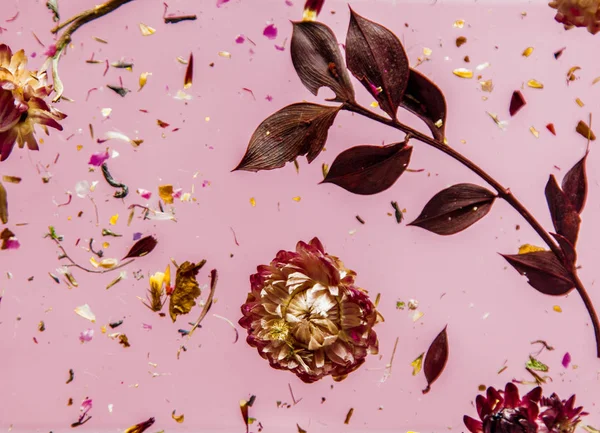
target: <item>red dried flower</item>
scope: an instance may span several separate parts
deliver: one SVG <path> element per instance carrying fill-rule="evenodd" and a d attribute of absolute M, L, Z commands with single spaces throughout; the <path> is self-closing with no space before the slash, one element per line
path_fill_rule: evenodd
<path fill-rule="evenodd" d="M 39 124 L 47 131 L 46 127 L 49 126 L 58 130 L 62 130 L 62 126 L 58 122 L 67 116 L 46 103 L 44 99 L 51 93 L 52 87 L 46 83 L 46 73 L 38 73 L 27 69 L 27 58 L 22 50 L 13 54 L 10 48 L 4 44 L 0 44 L 0 161 L 7 160 L 16 142 L 21 149 L 26 143 L 29 150 L 38 150 L 38 144 L 34 135 L 34 125 Z"/>
<path fill-rule="evenodd" d="M 595 34 L 600 30 L 600 0 L 554 0 L 549 3 L 549 6 L 557 10 L 555 17 L 556 21 L 564 24 L 566 29 L 574 27 L 586 27 L 590 33 Z"/>
<path fill-rule="evenodd" d="M 562 400 L 554 393 L 549 397 L 542 397 L 542 387 L 537 387 L 520 399 L 518 388 L 514 383 L 507 383 L 504 392 L 489 386 L 486 396 L 478 395 L 476 399 L 476 406 L 480 421 L 465 415 L 463 420 L 470 433 L 573 433 L 580 421 L 580 417 L 587 415 L 581 407 L 574 407 L 575 401 L 575 394 L 567 400 Z"/>
<path fill-rule="evenodd" d="M 306 383 L 314 382 L 330 374 L 338 382 L 363 364 L 367 355 L 378 353 L 378 341 L 373 327 L 381 318 L 365 291 L 354 285 L 354 272 L 345 268 L 339 259 L 326 253 L 320 241 L 315 237 L 309 244 L 298 242 L 295 252 L 280 251 L 270 265 L 257 266 L 258 272 L 250 277 L 251 291 L 241 309 L 243 316 L 238 323 L 248 331 L 247 342 L 276 369 L 290 370 Z"/>

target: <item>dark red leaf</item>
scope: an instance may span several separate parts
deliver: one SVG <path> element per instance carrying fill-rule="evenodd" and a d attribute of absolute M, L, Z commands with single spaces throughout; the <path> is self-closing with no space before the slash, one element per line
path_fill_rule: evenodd
<path fill-rule="evenodd" d="M 293 64 L 300 79 L 310 92 L 316 96 L 320 87 L 327 86 L 336 94 L 334 101 L 343 102 L 354 100 L 354 91 L 335 36 L 331 29 L 322 23 L 316 22 L 305 21 L 293 23 L 293 33 L 291 43 L 291 54 Z"/>
<path fill-rule="evenodd" d="M 587 184 L 586 167 L 587 151 L 583 158 L 572 167 L 562 180 L 562 188 L 568 200 L 573 206 L 578 214 L 581 214 L 584 207 L 587 195 Z"/>
<path fill-rule="evenodd" d="M 422 391 L 424 395 L 429 392 L 433 383 L 437 380 L 443 371 L 447 363 L 449 350 L 448 346 L 447 327 L 445 327 L 437 336 L 431 344 L 425 356 L 423 368 L 425 376 L 427 380 L 427 387 Z"/>
<path fill-rule="evenodd" d="M 408 225 L 417 226 L 440 235 L 451 235 L 459 232 L 467 228 L 485 216 L 489 211 L 496 197 L 492 192 L 480 186 L 467 183 L 462 183 L 450 187 L 439 192 L 427 203 L 419 216 Z"/>
<path fill-rule="evenodd" d="M 558 184 L 554 175 L 550 175 L 545 189 L 545 193 L 553 224 L 557 232 L 565 237 L 574 245 L 576 244 L 581 219 L 575 208 L 567 198 L 566 194 L 562 191 Z"/>
<path fill-rule="evenodd" d="M 146 237 L 139 239 L 131 248 L 127 254 L 123 259 L 130 258 L 135 258 L 144 256 L 150 253 L 156 246 L 158 242 L 153 236 L 146 236 Z"/>
<path fill-rule="evenodd" d="M 440 141 L 444 140 L 446 116 L 447 111 L 445 98 L 441 90 L 433 82 L 416 70 L 411 69 L 409 75 L 408 84 L 402 99 L 401 105 L 415 114 L 425 122 L 430 129 L 434 138 Z"/>
<path fill-rule="evenodd" d="M 509 110 L 510 116 L 514 116 L 522 107 L 526 105 L 526 102 L 523 95 L 522 94 L 519 90 L 513 92 L 512 97 L 510 103 Z"/>
<path fill-rule="evenodd" d="M 343 152 L 337 156 L 322 183 L 333 183 L 355 194 L 368 195 L 379 193 L 391 187 L 406 169 L 409 163 L 412 151 L 412 147 L 401 142 L 382 147 L 365 145 L 353 147 Z"/>
<path fill-rule="evenodd" d="M 186 89 L 191 87 L 193 83 L 193 70 L 194 64 L 193 53 L 190 53 L 189 59 L 184 78 L 184 88 Z"/>
<path fill-rule="evenodd" d="M 520 274 L 526 276 L 530 285 L 540 292 L 544 294 L 556 296 L 567 294 L 574 288 L 574 284 L 569 273 L 556 257 L 551 251 L 538 251 L 524 254 L 510 255 L 502 255 Z"/>
<path fill-rule="evenodd" d="M 351 17 L 346 42 L 346 61 L 348 68 L 352 73 L 378 101 L 379 105 L 391 118 L 395 119 L 397 110 L 402 101 L 403 96 L 409 80 L 409 62 L 403 47 L 397 37 L 389 30 L 381 25 L 366 19 L 357 14 L 351 8 Z"/>
<path fill-rule="evenodd" d="M 292 161 L 301 155 L 306 155 L 309 163 L 315 159 L 324 147 L 328 135 L 328 131 L 341 107 L 324 106 L 310 103 L 296 103 L 283 108 L 270 116 L 261 123 L 251 137 L 246 153 L 240 163 L 234 170 L 259 171 L 279 168 Z"/>
<path fill-rule="evenodd" d="M 557 241 L 559 245 L 565 256 L 565 265 L 567 269 L 571 268 L 576 262 L 576 251 L 572 243 L 568 239 L 561 235 L 554 233 L 550 233 Z"/>

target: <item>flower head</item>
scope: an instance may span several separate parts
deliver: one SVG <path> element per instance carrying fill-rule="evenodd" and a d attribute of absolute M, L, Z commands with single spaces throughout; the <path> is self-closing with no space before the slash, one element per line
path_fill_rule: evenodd
<path fill-rule="evenodd" d="M 574 27 L 586 27 L 590 33 L 595 34 L 600 30 L 600 0 L 554 0 L 549 3 L 549 6 L 557 10 L 555 17 L 556 22 L 563 23 L 566 29 Z"/>
<path fill-rule="evenodd" d="M 587 415 L 581 407 L 574 407 L 575 395 L 571 396 L 568 400 L 562 400 L 554 393 L 549 397 L 542 397 L 542 387 L 537 387 L 521 398 L 515 383 L 507 383 L 504 392 L 489 386 L 486 396 L 478 395 L 476 399 L 476 406 L 481 422 L 468 416 L 464 416 L 464 422 L 469 431 L 473 433 L 573 433 L 580 421 L 580 417 Z"/>
<path fill-rule="evenodd" d="M 16 143 L 22 148 L 26 144 L 30 150 L 39 150 L 37 141 L 34 135 L 34 125 L 39 124 L 47 131 L 47 125 L 61 131 L 62 127 L 58 122 L 67 116 L 46 103 L 44 99 L 51 93 L 52 87 L 46 83 L 46 73 L 38 73 L 27 69 L 27 58 L 22 50 L 13 54 L 10 48 L 4 44 L 0 44 L 0 162 L 7 159 Z"/>
<path fill-rule="evenodd" d="M 378 341 L 373 326 L 378 322 L 380 317 L 365 291 L 354 285 L 354 272 L 345 268 L 339 259 L 326 253 L 320 241 L 315 237 L 310 243 L 298 242 L 295 251 L 280 251 L 270 265 L 257 266 L 258 272 L 250 277 L 251 289 L 245 304 L 241 308 L 243 316 L 238 323 L 248 331 L 247 343 L 258 350 L 259 354 L 270 362 L 271 366 L 277 369 L 290 370 L 306 383 L 314 382 L 329 374 L 338 381 L 343 379 L 362 364 L 369 353 L 374 354 L 378 353 Z"/>

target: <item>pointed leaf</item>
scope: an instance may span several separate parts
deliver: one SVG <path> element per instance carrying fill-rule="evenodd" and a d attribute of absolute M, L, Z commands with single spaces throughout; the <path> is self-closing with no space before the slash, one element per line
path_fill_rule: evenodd
<path fill-rule="evenodd" d="M 331 29 L 322 23 L 310 21 L 293 22 L 293 33 L 291 43 L 291 54 L 293 64 L 300 79 L 310 92 L 316 96 L 320 87 L 327 86 L 336 94 L 334 101 L 343 102 L 354 100 L 354 91 L 342 56 L 335 36 Z"/>
<path fill-rule="evenodd" d="M 571 268 L 576 262 L 577 254 L 574 246 L 568 239 L 561 235 L 554 233 L 550 233 L 557 241 L 559 245 L 565 256 L 565 265 L 567 269 Z"/>
<path fill-rule="evenodd" d="M 433 383 L 437 380 L 443 371 L 447 363 L 449 350 L 448 346 L 447 327 L 445 327 L 437 336 L 431 344 L 426 354 L 423 368 L 425 376 L 427 380 L 427 387 L 422 391 L 424 395 L 429 392 Z"/>
<path fill-rule="evenodd" d="M 389 30 L 381 25 L 366 19 L 357 14 L 351 9 L 351 17 L 346 42 L 346 61 L 348 68 L 352 73 L 375 98 L 381 107 L 391 118 L 395 119 L 398 106 L 400 105 L 409 79 L 409 64 L 407 56 L 398 38 Z"/>
<path fill-rule="evenodd" d="M 586 167 L 587 151 L 583 158 L 572 167 L 562 180 L 562 188 L 567 198 L 573 206 L 578 214 L 581 214 L 584 207 L 587 195 L 587 184 Z"/>
<path fill-rule="evenodd" d="M 492 192 L 478 185 L 462 183 L 450 187 L 439 192 L 427 203 L 419 216 L 408 225 L 417 226 L 440 235 L 451 235 L 459 232 L 467 228 L 485 216 L 489 211 L 496 197 Z"/>
<path fill-rule="evenodd" d="M 545 189 L 545 193 L 553 224 L 557 232 L 565 237 L 574 245 L 576 244 L 580 224 L 581 220 L 575 208 L 567 198 L 566 194 L 561 190 L 553 174 L 550 176 Z"/>
<path fill-rule="evenodd" d="M 574 288 L 574 284 L 569 273 L 556 257 L 551 251 L 539 251 L 525 254 L 509 255 L 502 255 L 520 274 L 526 276 L 530 285 L 540 292 L 544 294 L 556 296 L 567 294 Z"/>
<path fill-rule="evenodd" d="M 8 209 L 7 192 L 5 188 L 1 182 L 0 185 L 0 220 L 3 224 L 7 224 L 8 222 Z"/>
<path fill-rule="evenodd" d="M 385 147 L 364 145 L 351 148 L 338 155 L 334 161 L 322 183 L 333 183 L 355 194 L 368 195 L 379 193 L 391 187 L 406 169 L 409 163 L 412 151 L 412 147 L 400 142 Z"/>
<path fill-rule="evenodd" d="M 240 163 L 234 170 L 259 171 L 279 168 L 292 161 L 301 155 L 306 155 L 309 163 L 315 159 L 324 147 L 328 132 L 340 108 L 307 103 L 296 103 L 285 107 L 270 116 L 261 123 L 251 137 L 246 153 Z"/>
<path fill-rule="evenodd" d="M 123 259 L 129 258 L 133 258 L 142 257 L 148 254 L 155 248 L 157 244 L 157 240 L 152 236 L 146 236 L 146 237 L 139 239 L 131 248 L 127 254 Z"/>
<path fill-rule="evenodd" d="M 447 115 L 446 102 L 443 93 L 434 83 L 418 71 L 411 68 L 407 87 L 403 97 L 401 105 L 416 115 L 424 121 L 430 129 L 434 138 L 443 142 L 445 131 L 446 113 Z"/>

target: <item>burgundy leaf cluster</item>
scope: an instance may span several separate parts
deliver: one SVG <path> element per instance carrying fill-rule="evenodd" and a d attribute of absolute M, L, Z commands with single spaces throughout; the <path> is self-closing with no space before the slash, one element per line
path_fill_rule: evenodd
<path fill-rule="evenodd" d="M 292 61 L 300 80 L 312 94 L 317 95 L 320 88 L 327 87 L 336 95 L 327 101 L 341 103 L 335 107 L 310 103 L 296 103 L 277 111 L 262 122 L 251 137 L 246 153 L 235 170 L 255 171 L 279 168 L 301 156 L 305 156 L 310 164 L 324 148 L 329 130 L 340 110 L 356 107 L 355 92 L 350 79 L 350 73 L 365 87 L 392 121 L 396 121 L 397 109 L 402 107 L 415 114 L 427 124 L 434 138 L 443 141 L 446 112 L 446 103 L 441 90 L 426 77 L 410 68 L 406 53 L 399 39 L 389 29 L 362 17 L 352 10 L 345 46 L 345 62 L 336 37 L 330 28 L 319 22 L 306 21 L 294 23 L 291 45 Z M 406 141 L 385 146 L 364 145 L 353 147 L 341 153 L 334 161 L 323 183 L 333 183 L 355 194 L 369 195 L 378 193 L 390 188 L 408 167 L 412 150 Z"/>

